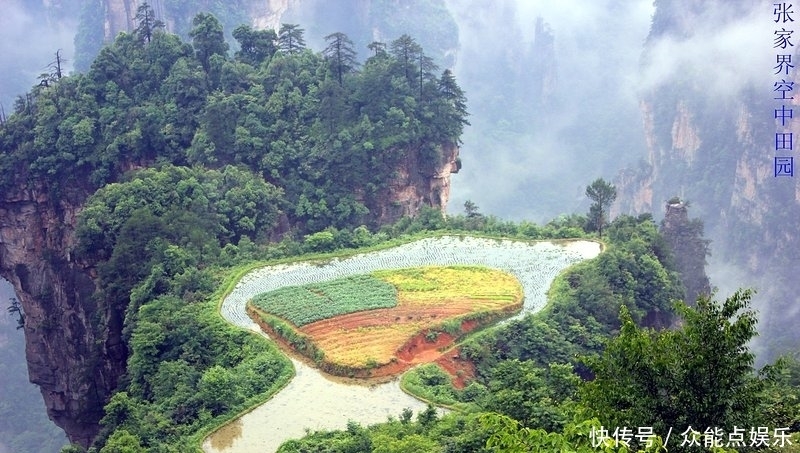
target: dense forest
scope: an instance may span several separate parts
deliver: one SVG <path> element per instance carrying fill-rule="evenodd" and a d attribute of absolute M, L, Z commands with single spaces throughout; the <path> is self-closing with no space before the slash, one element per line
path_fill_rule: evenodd
<path fill-rule="evenodd" d="M 229 326 L 219 317 L 217 302 L 248 269 L 268 261 L 291 260 L 339 250 L 378 247 L 426 234 L 467 233 L 527 240 L 590 237 L 604 241 L 607 249 L 597 258 L 571 268 L 554 281 L 546 310 L 472 336 L 461 347 L 462 355 L 476 366 L 476 376 L 464 389 L 455 389 L 444 372 L 432 365 L 415 369 L 405 379 L 408 389 L 434 403 L 457 409 L 440 418 L 433 407 L 416 415 L 399 407 L 397 418 L 369 428 L 351 422 L 346 431 L 315 433 L 284 445 L 282 451 L 376 452 L 585 451 L 626 451 L 617 432 L 601 434 L 600 427 L 652 427 L 651 436 L 628 432 L 632 450 L 659 451 L 669 428 L 696 427 L 700 447 L 729 452 L 706 442 L 732 432 L 761 426 L 796 433 L 800 428 L 800 367 L 791 357 L 757 371 L 747 344 L 758 332 L 748 290 L 675 302 L 706 290 L 701 274 L 708 245 L 697 222 L 657 227 L 651 215 L 608 217 L 608 196 L 586 215 L 563 217 L 544 225 L 508 222 L 480 214 L 476 205 L 467 202 L 464 215 L 443 216 L 437 207 L 423 207 L 415 218 L 379 215 L 398 168 L 412 154 L 431 169 L 439 162 L 444 147 L 457 144 L 467 123 L 466 98 L 450 70 L 441 71 L 413 38 L 405 34 L 388 43 L 372 42 L 362 63 L 350 39 L 340 32 L 327 35 L 321 53 L 307 48 L 301 26 L 285 23 L 278 32 L 241 26 L 232 31 L 236 49 L 232 52 L 220 22 L 210 14 L 198 14 L 191 23 L 191 44 L 168 32 L 145 3 L 137 13 L 137 28 L 104 48 L 86 73 L 65 76 L 58 68 L 14 104 L 14 112 L 0 124 L 0 187 L 7 195 L 35 189 L 57 207 L 64 199 L 81 203 L 71 258 L 93 269 L 97 290 L 90 301 L 116 314 L 109 320 L 96 319 L 92 329 L 120 328 L 127 370 L 104 408 L 100 431 L 89 452 L 193 452 L 204 434 L 279 390 L 292 377 L 291 364 L 272 343 Z M 63 452 L 83 452 L 83 446 L 72 445 Z M 680 250 L 687 242 L 696 250 Z"/>
<path fill-rule="evenodd" d="M 184 166 L 201 165 L 208 169 L 240 164 L 280 190 L 275 205 L 306 232 L 373 222 L 368 212 L 392 180 L 391 173 L 408 154 L 420 155 L 423 169 L 434 164 L 445 146 L 457 143 L 466 122 L 465 96 L 449 70 L 441 72 L 414 39 L 405 35 L 391 42 L 370 44 L 370 56 L 361 66 L 349 37 L 338 32 L 327 36 L 326 50 L 318 54 L 305 47 L 303 30 L 297 25 L 284 24 L 279 33 L 240 26 L 233 33 L 239 49 L 231 60 L 220 23 L 208 13 L 195 16 L 191 45 L 163 31 L 163 25 L 145 4 L 138 12 L 138 27 L 102 50 L 87 73 L 65 76 L 58 70 L 49 75 L 28 95 L 19 97 L 11 114 L 0 129 L 2 190 L 36 182 L 57 198 L 69 188 L 79 187 L 90 193 L 108 183 L 117 181 L 126 170 L 169 163 Z"/>

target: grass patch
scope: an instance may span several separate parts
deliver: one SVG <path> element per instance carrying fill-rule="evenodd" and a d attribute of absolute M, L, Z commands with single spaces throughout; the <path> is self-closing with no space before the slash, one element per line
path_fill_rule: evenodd
<path fill-rule="evenodd" d="M 451 377 L 438 365 L 434 363 L 428 363 L 415 367 L 401 376 L 401 387 L 405 392 L 425 401 L 437 405 L 460 411 L 469 411 L 478 409 L 478 405 L 470 401 L 465 401 L 470 395 L 471 390 L 464 395 L 465 390 L 459 390 L 453 387 Z"/>
<path fill-rule="evenodd" d="M 501 300 L 509 301 L 522 299 L 522 287 L 514 276 L 506 272 L 479 266 L 430 266 L 396 270 L 377 271 L 371 275 L 387 281 L 396 287 L 402 300 L 407 303 L 423 305 L 430 303 L 438 306 L 438 301 L 464 298 L 496 301 Z"/>

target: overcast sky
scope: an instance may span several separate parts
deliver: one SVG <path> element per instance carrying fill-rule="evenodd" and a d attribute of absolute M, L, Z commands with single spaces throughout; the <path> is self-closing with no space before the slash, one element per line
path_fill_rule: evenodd
<path fill-rule="evenodd" d="M 7 114 L 11 111 L 14 99 L 29 90 L 37 81 L 38 74 L 48 71 L 47 67 L 55 58 L 56 51 L 62 49 L 62 55 L 72 61 L 77 18 L 72 22 L 49 23 L 46 19 L 26 9 L 23 0 L 0 0 L 0 82 L 0 99 Z M 71 68 L 71 62 L 67 60 L 65 69 Z"/>

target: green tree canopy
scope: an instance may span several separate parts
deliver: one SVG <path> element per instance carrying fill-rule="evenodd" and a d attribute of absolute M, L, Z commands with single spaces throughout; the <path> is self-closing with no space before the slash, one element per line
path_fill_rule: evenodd
<path fill-rule="evenodd" d="M 207 13 L 200 13 L 194 17 L 193 22 L 194 27 L 189 34 L 192 39 L 192 44 L 195 50 L 197 58 L 200 62 L 205 70 L 209 72 L 211 56 L 216 55 L 227 56 L 228 49 L 228 45 L 225 41 L 222 26 L 215 16 Z"/>
<path fill-rule="evenodd" d="M 652 426 L 657 433 L 666 433 L 670 427 L 681 432 L 690 427 L 701 432 L 710 427 L 723 429 L 727 433 L 738 427 L 762 426 L 770 420 L 759 419 L 759 398 L 763 383 L 753 370 L 754 357 L 747 344 L 756 334 L 756 313 L 750 309 L 751 290 L 740 290 L 719 304 L 708 296 L 699 298 L 696 309 L 679 302 L 676 308 L 683 320 L 680 329 L 657 331 L 637 327 L 625 306 L 621 311 L 622 328 L 619 336 L 610 341 L 600 359 L 589 361 L 596 378 L 583 389 L 582 400 L 606 426 Z"/>
<path fill-rule="evenodd" d="M 597 231 L 602 238 L 603 227 L 608 223 L 608 212 L 617 195 L 616 188 L 612 185 L 601 178 L 598 178 L 589 185 L 586 189 L 586 196 L 591 199 L 593 203 L 590 208 L 588 222 L 589 230 Z"/>
<path fill-rule="evenodd" d="M 253 30 L 249 25 L 242 25 L 233 30 L 233 36 L 238 42 L 241 48 L 236 52 L 235 57 L 239 60 L 250 65 L 257 66 L 272 57 L 277 50 L 276 42 L 277 40 L 277 35 L 274 30 Z"/>
<path fill-rule="evenodd" d="M 278 34 L 278 48 L 282 51 L 288 54 L 293 54 L 305 49 L 304 29 L 300 28 L 299 24 L 281 24 Z"/>

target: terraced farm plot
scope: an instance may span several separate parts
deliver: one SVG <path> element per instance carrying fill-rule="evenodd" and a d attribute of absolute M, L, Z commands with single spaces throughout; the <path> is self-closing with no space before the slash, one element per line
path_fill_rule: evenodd
<path fill-rule="evenodd" d="M 451 267 L 427 267 L 378 271 L 355 280 L 341 279 L 322 284 L 305 285 L 287 292 L 276 291 L 257 298 L 253 302 L 259 309 L 292 321 L 300 334 L 306 336 L 324 355 L 324 361 L 333 369 L 352 369 L 371 368 L 393 364 L 401 370 L 413 363 L 426 360 L 413 358 L 420 353 L 445 346 L 462 333 L 462 323 L 472 320 L 471 326 L 488 323 L 512 314 L 521 308 L 523 295 L 521 285 L 513 275 L 499 270 L 480 267 L 455 266 Z M 324 285 L 336 288 L 351 288 L 353 294 L 339 293 L 337 297 L 347 297 L 346 311 L 327 308 L 321 301 L 327 300 L 335 302 L 336 297 Z M 381 298 L 385 308 L 374 308 L 373 293 L 386 297 L 388 293 L 381 284 L 389 286 L 395 295 L 391 305 Z M 290 299 L 293 295 L 297 296 L 295 305 L 290 305 Z M 282 312 L 270 310 L 269 306 L 278 307 Z M 363 281 L 364 287 L 353 287 Z M 427 360 L 432 354 L 423 354 Z M 312 322 L 306 319 L 318 319 Z"/>

